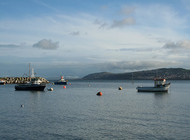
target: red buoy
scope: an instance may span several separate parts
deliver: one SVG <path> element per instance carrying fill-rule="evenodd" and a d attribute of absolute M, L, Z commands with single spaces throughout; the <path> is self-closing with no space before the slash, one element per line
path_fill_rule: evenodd
<path fill-rule="evenodd" d="M 66 89 L 66 86 L 63 86 L 64 89 Z"/>
<path fill-rule="evenodd" d="M 98 96 L 102 96 L 102 92 L 98 92 L 96 95 Z"/>

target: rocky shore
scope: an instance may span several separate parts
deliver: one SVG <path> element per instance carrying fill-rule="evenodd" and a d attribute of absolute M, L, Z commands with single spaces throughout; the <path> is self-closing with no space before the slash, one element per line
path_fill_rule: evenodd
<path fill-rule="evenodd" d="M 22 84 L 26 83 L 30 81 L 30 78 L 28 77 L 0 77 L 0 81 L 1 80 L 5 81 L 6 84 Z M 44 78 L 40 77 L 35 77 L 41 80 L 43 84 L 44 83 L 49 83 L 49 81 Z"/>

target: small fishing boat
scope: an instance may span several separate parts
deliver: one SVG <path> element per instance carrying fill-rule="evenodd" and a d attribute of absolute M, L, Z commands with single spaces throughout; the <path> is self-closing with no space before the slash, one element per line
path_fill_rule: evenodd
<path fill-rule="evenodd" d="M 5 85 L 5 81 L 4 80 L 0 80 L 0 85 Z"/>
<path fill-rule="evenodd" d="M 139 86 L 136 88 L 138 92 L 167 92 L 170 87 L 170 83 L 166 83 L 166 79 L 165 79 L 158 78 L 154 79 L 154 87 L 147 87 Z"/>
<path fill-rule="evenodd" d="M 60 77 L 62 78 L 58 81 L 54 82 L 55 85 L 67 85 L 67 81 L 65 80 L 63 76 Z"/>
<path fill-rule="evenodd" d="M 44 89 L 46 86 L 46 84 L 42 83 L 42 82 L 39 78 L 35 77 L 34 73 L 34 69 L 32 69 L 32 73 L 30 76 L 30 63 L 29 65 L 29 75 L 30 81 L 28 82 L 27 80 L 27 83 L 23 84 L 19 84 L 15 86 L 15 90 L 21 90 L 36 91 L 44 91 Z"/>
<path fill-rule="evenodd" d="M 42 81 L 37 78 L 31 78 L 31 81 L 29 83 L 16 85 L 15 88 L 15 90 L 23 90 L 38 91 L 44 91 L 44 89 L 46 86 L 46 85 L 42 83 Z"/>

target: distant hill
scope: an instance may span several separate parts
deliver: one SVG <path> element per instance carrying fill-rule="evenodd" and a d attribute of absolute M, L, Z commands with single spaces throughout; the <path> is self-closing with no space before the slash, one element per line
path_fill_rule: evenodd
<path fill-rule="evenodd" d="M 141 71 L 125 73 L 113 73 L 105 72 L 89 74 L 89 75 L 83 77 L 82 79 L 85 80 L 133 80 L 151 80 L 155 78 L 155 77 L 164 78 L 171 80 L 190 80 L 190 70 L 185 69 L 181 68 L 160 68 L 162 69 L 157 69 L 151 70 Z"/>

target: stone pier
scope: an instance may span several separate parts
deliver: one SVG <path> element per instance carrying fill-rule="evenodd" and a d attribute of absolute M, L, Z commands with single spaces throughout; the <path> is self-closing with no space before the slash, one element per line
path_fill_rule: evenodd
<path fill-rule="evenodd" d="M 0 81 L 1 80 L 5 81 L 6 84 L 21 84 L 26 83 L 30 81 L 30 78 L 28 77 L 0 77 Z M 44 78 L 40 77 L 34 77 L 39 79 L 43 82 L 41 83 L 49 83 L 49 81 Z"/>

